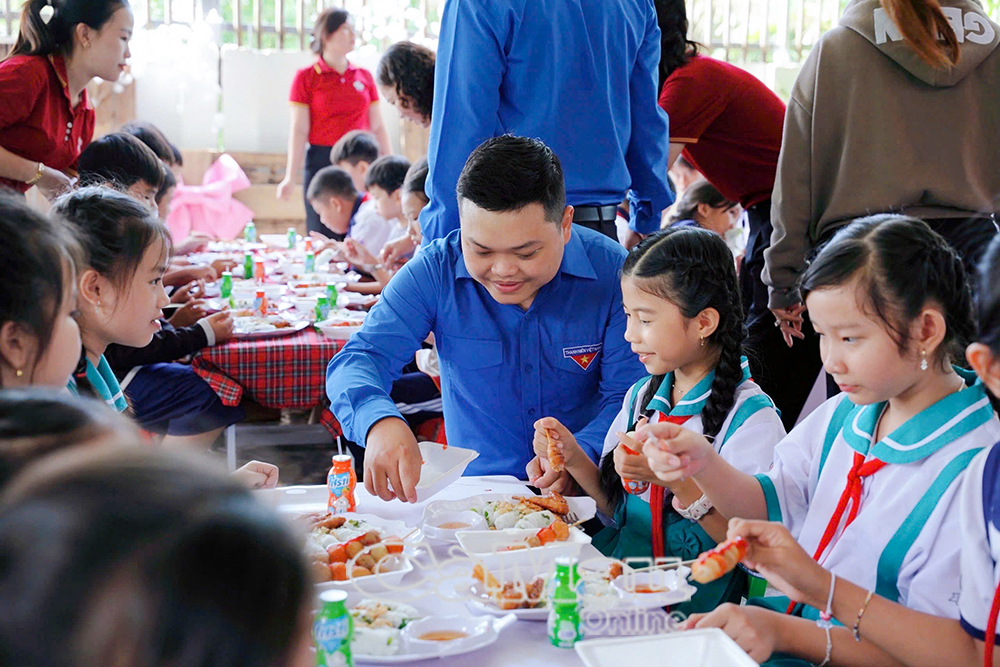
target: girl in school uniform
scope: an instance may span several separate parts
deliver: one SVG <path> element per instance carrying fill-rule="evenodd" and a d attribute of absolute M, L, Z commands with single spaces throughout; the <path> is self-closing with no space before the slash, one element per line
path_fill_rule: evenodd
<path fill-rule="evenodd" d="M 0 178 L 0 184 L 23 193 L 35 184 L 47 198 L 71 187 L 78 156 L 93 137 L 95 116 L 85 89 L 86 84 L 95 77 L 110 81 L 117 80 L 130 56 L 128 44 L 132 34 L 133 18 L 127 0 L 27 0 L 22 11 L 18 37 L 10 53 L 0 64 Z"/>
<path fill-rule="evenodd" d="M 690 621 L 693 625 L 723 627 L 759 660 L 771 659 L 768 664 L 887 664 L 893 660 L 862 631 L 830 626 L 834 593 L 850 580 L 879 596 L 925 614 L 955 619 L 959 617 L 959 554 L 963 541 L 959 494 L 963 473 L 977 454 L 1000 439 L 1000 426 L 984 386 L 973 374 L 952 366 L 973 334 L 972 300 L 960 258 L 924 223 L 907 217 L 882 215 L 858 220 L 837 234 L 806 271 L 801 285 L 814 327 L 820 335 L 824 365 L 845 392 L 822 405 L 775 448 L 774 464 L 765 475 L 749 476 L 731 467 L 699 434 L 672 424 L 655 424 L 639 429 L 648 463 L 661 480 L 692 477 L 724 515 L 759 521 L 765 519 L 782 523 L 787 535 L 830 573 L 819 596 L 805 596 L 771 576 L 797 604 L 782 596 L 765 598 L 746 608 L 729 605 Z M 864 594 L 848 613 L 839 608 L 841 622 L 867 621 Z M 762 574 L 770 575 L 767 560 Z"/>
<path fill-rule="evenodd" d="M 996 646 L 996 618 L 1000 610 L 997 594 L 1000 569 L 1000 448 L 993 446 L 980 451 L 965 470 L 957 498 L 961 545 L 960 594 L 957 598 L 958 616 L 941 617 L 907 608 L 863 586 L 828 571 L 815 562 L 781 523 L 732 519 L 728 534 L 729 538 L 742 537 L 748 542 L 748 555 L 744 562 L 765 576 L 774 587 L 795 601 L 823 609 L 829 603 L 830 615 L 852 631 L 855 637 L 872 643 L 902 663 L 916 667 L 970 666 L 1000 663 L 1000 650 L 992 649 L 986 659 L 986 639 L 992 634 Z M 966 358 L 994 398 L 1000 393 L 1000 240 L 995 240 L 985 254 L 979 282 L 979 337 L 966 351 Z M 707 617 L 692 619 L 691 626 L 724 625 L 752 654 L 764 656 L 764 645 L 775 643 L 732 608 Z M 835 643 L 831 662 L 840 662 L 841 646 Z"/>
<path fill-rule="evenodd" d="M 278 199 L 289 199 L 294 175 L 303 165 L 303 193 L 307 219 L 307 230 L 330 236 L 306 196 L 312 179 L 318 171 L 331 165 L 331 149 L 342 136 L 353 130 L 370 130 L 376 137 L 383 155 L 392 154 L 391 146 L 382 120 L 376 84 L 370 71 L 349 63 L 347 55 L 355 49 L 356 33 L 349 13 L 342 9 L 327 9 L 320 14 L 315 23 L 311 48 L 318 58 L 314 64 L 296 72 L 290 94 L 291 113 L 286 173 L 277 190 Z"/>
<path fill-rule="evenodd" d="M 697 486 L 689 481 L 661 483 L 645 464 L 645 457 L 624 442 L 638 448 L 628 435 L 640 421 L 681 423 L 713 439 L 715 450 L 738 469 L 751 473 L 764 472 L 771 461 L 774 446 L 786 434 L 771 400 L 751 381 L 743 348 L 745 332 L 735 267 L 730 250 L 718 235 L 700 228 L 676 228 L 659 232 L 642 241 L 628 256 L 622 270 L 623 301 L 627 319 L 626 337 L 651 375 L 637 382 L 626 395 L 624 406 L 609 430 L 600 467 L 588 458 L 567 428 L 552 417 L 535 422 L 534 449 L 540 458 L 547 458 L 548 436 L 562 452 L 569 473 L 596 502 L 611 523 L 593 542 L 604 553 L 618 559 L 661 557 L 691 559 L 712 546 L 725 534 L 726 518 L 719 514 Z M 746 578 L 733 574 L 703 587 L 682 610 L 707 610 L 726 600 L 739 600 Z"/>

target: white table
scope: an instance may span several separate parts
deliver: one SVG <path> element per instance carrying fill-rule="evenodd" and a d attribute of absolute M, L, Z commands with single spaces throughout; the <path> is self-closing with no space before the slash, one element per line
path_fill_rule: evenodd
<path fill-rule="evenodd" d="M 545 622 L 520 621 L 505 630 L 495 644 L 472 653 L 446 658 L 425 660 L 407 664 L 424 665 L 434 664 L 440 667 L 495 667 L 515 665 L 519 667 L 578 667 L 583 664 L 575 651 L 553 647 L 549 641 Z M 416 527 L 427 503 L 440 500 L 457 500 L 484 493 L 523 494 L 530 493 L 524 483 L 511 476 L 489 476 L 485 477 L 463 477 L 424 503 L 412 504 L 397 501 L 386 502 L 370 494 L 359 484 L 356 493 L 358 513 L 375 515 L 385 519 L 404 521 L 409 527 Z M 370 596 L 392 599 L 396 596 L 409 603 L 405 596 L 425 594 L 420 600 L 422 606 L 432 608 L 434 613 L 445 615 L 470 615 L 474 614 L 463 601 L 445 599 L 435 593 L 433 583 L 425 583 L 428 579 L 425 573 L 414 571 L 403 580 L 402 585 L 415 584 L 413 589 L 405 594 L 379 593 Z M 667 628 L 667 615 L 659 609 L 622 618 L 611 625 L 596 629 L 599 636 L 612 636 L 624 634 L 650 634 Z M 310 496 L 313 504 L 302 502 L 302 511 L 316 511 L 315 499 L 324 493 L 325 486 L 312 487 L 294 487 L 303 491 L 303 502 Z M 580 561 L 602 556 L 597 549 L 587 543 L 580 552 Z M 434 547 L 432 551 L 437 563 L 448 561 L 448 548 Z M 417 558 L 419 563 L 432 563 L 431 554 L 423 554 Z M 445 573 L 456 571 L 444 566 L 441 571 Z M 469 573 L 468 565 L 464 565 L 463 573 Z"/>

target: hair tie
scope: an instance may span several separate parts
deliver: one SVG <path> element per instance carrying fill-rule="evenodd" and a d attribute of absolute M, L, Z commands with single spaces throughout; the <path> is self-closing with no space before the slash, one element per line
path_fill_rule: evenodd
<path fill-rule="evenodd" d="M 48 25 L 51 20 L 54 16 L 55 10 L 51 3 L 51 0 L 46 0 L 46 4 L 40 9 L 39 14 L 41 19 L 44 24 Z"/>

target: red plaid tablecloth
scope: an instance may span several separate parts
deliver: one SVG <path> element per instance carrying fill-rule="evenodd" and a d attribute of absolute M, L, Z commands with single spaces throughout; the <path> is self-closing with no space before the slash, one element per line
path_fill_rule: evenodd
<path fill-rule="evenodd" d="M 238 405 L 244 393 L 263 406 L 277 409 L 286 408 L 310 409 L 325 402 L 325 387 L 326 369 L 330 360 L 344 345 L 346 341 L 331 339 L 313 329 L 307 329 L 299 333 L 287 336 L 252 340 L 232 340 L 225 344 L 204 349 L 192 359 L 192 368 L 206 380 L 225 405 L 232 406 Z M 320 421 L 335 437 L 341 434 L 340 426 L 329 409 L 324 408 Z"/>

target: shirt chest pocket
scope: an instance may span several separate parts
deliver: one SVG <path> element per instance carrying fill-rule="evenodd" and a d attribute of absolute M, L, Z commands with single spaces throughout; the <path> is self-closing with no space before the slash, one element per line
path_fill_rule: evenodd
<path fill-rule="evenodd" d="M 600 373 L 600 360 L 601 350 L 599 346 L 586 346 L 578 348 L 559 348 L 546 354 L 547 375 L 544 382 L 553 384 L 558 388 L 547 393 L 555 406 L 565 409 L 573 409 L 584 403 L 589 403 L 599 389 Z"/>
<path fill-rule="evenodd" d="M 436 339 L 442 370 L 442 383 L 447 384 L 473 404 L 487 404 L 496 402 L 499 395 L 500 375 L 504 360 L 503 343 L 499 340 L 475 339 L 449 335 L 437 335 Z"/>

